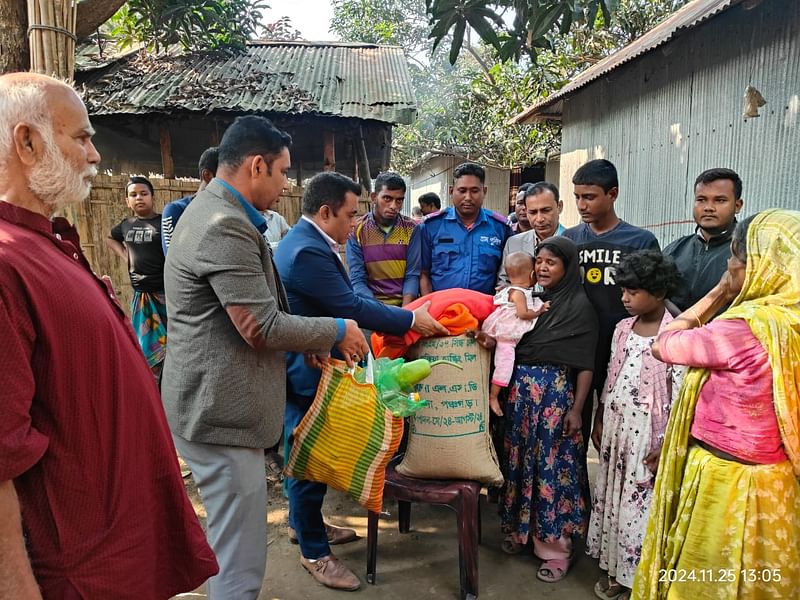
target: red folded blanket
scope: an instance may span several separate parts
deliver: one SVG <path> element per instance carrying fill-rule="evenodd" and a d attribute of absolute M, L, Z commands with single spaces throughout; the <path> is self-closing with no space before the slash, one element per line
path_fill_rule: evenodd
<path fill-rule="evenodd" d="M 459 288 L 439 291 L 420 297 L 403 308 L 413 310 L 430 300 L 429 314 L 446 327 L 451 335 L 459 335 L 470 329 L 478 329 L 483 321 L 493 310 L 493 296 L 471 290 Z M 403 356 L 408 348 L 418 341 L 421 337 L 419 333 L 409 330 L 405 335 L 399 336 L 377 333 L 373 333 L 371 339 L 373 354 L 376 358 L 385 357 L 394 359 Z"/>

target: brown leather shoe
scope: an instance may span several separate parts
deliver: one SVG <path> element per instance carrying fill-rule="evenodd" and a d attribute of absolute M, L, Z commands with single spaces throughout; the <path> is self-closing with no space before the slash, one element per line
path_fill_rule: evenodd
<path fill-rule="evenodd" d="M 326 523 L 325 525 L 328 542 L 331 545 L 336 545 L 349 543 L 359 539 L 356 531 L 352 529 L 339 527 Z"/>
<path fill-rule="evenodd" d="M 303 567 L 320 583 L 327 587 L 340 590 L 351 591 L 357 590 L 360 586 L 360 581 L 356 575 L 332 554 L 312 562 L 301 556 L 300 561 Z"/>
<path fill-rule="evenodd" d="M 336 545 L 349 543 L 358 539 L 357 533 L 351 529 L 334 526 L 326 523 L 325 525 L 328 543 L 331 545 Z M 295 530 L 291 527 L 288 527 L 288 535 L 290 543 L 295 544 L 299 544 Z"/>

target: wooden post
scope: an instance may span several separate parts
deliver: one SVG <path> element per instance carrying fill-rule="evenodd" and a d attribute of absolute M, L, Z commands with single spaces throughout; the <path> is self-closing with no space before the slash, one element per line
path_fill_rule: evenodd
<path fill-rule="evenodd" d="M 384 145 L 383 149 L 381 170 L 386 171 L 390 168 L 391 161 L 392 139 L 393 129 L 391 125 L 388 125 L 384 131 L 383 136 L 383 141 Z"/>
<path fill-rule="evenodd" d="M 324 133 L 324 156 L 323 171 L 336 171 L 335 150 L 335 136 L 333 130 L 326 130 Z"/>
<path fill-rule="evenodd" d="M 298 160 L 297 167 L 296 178 L 296 182 L 298 187 L 302 187 L 302 180 L 303 176 L 302 167 L 302 162 Z"/>
<path fill-rule="evenodd" d="M 171 139 L 168 125 L 164 122 L 162 122 L 159 127 L 160 131 L 160 143 L 162 164 L 163 176 L 167 179 L 174 179 L 175 175 L 174 164 L 171 151 Z"/>
<path fill-rule="evenodd" d="M 369 162 L 362 130 L 360 125 L 356 133 L 355 147 L 356 151 L 356 160 L 358 164 L 359 179 L 365 190 L 368 193 L 372 192 L 372 187 L 371 174 L 369 166 Z"/>
<path fill-rule="evenodd" d="M 358 157 L 357 142 L 355 136 L 352 141 L 353 163 L 353 174 L 352 179 L 357 182 L 359 178 Z"/>

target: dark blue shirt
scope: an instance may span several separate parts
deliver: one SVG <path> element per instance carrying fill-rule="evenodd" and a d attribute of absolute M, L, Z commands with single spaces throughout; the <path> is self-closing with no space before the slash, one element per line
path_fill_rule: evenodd
<path fill-rule="evenodd" d="M 166 255 L 177 223 L 188 205 L 194 197 L 194 194 L 169 203 L 165 206 L 162 214 L 161 229 L 161 243 L 163 255 Z"/>
<path fill-rule="evenodd" d="M 565 231 L 563 235 L 576 243 L 579 253 L 584 289 L 590 301 L 597 313 L 600 326 L 596 356 L 595 389 L 599 389 L 604 384 L 610 353 L 611 341 L 616 324 L 622 319 L 629 316 L 622 303 L 621 296 L 621 287 L 616 284 L 615 277 L 616 267 L 624 257 L 633 252 L 646 249 L 659 250 L 659 243 L 651 232 L 632 225 L 621 220 L 615 228 L 601 234 L 596 234 L 587 223 L 582 223 Z"/>
<path fill-rule="evenodd" d="M 428 216 L 419 227 L 422 246 L 421 269 L 429 273 L 433 291 L 457 288 L 463 288 L 493 295 L 497 274 L 501 264 L 503 247 L 511 233 L 504 216 L 482 208 L 478 218 L 469 230 L 464 226 L 453 207 L 449 208 Z"/>

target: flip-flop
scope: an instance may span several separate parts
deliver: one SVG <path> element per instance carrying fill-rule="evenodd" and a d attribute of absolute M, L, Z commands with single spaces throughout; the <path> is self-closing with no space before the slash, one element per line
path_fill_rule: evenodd
<path fill-rule="evenodd" d="M 501 549 L 507 554 L 514 555 L 522 553 L 526 549 L 526 544 L 522 544 L 514 540 L 512 536 L 508 535 L 502 542 L 501 545 Z"/>
<path fill-rule="evenodd" d="M 594 587 L 594 595 L 602 600 L 621 600 L 621 596 L 624 592 L 625 588 L 615 581 L 612 584 L 612 578 L 603 575 L 596 583 Z"/>
<path fill-rule="evenodd" d="M 552 559 L 544 561 L 537 571 L 536 575 L 539 580 L 550 583 L 554 583 L 564 579 L 569 568 L 569 559 Z"/>

